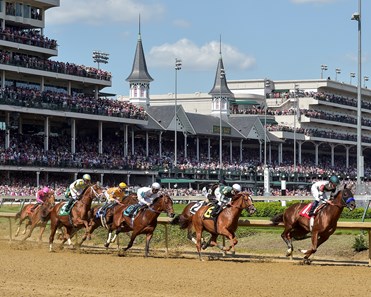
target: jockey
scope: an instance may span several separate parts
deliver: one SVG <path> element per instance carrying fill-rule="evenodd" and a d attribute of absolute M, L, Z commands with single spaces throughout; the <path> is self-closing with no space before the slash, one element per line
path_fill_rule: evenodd
<path fill-rule="evenodd" d="M 48 196 L 50 189 L 48 187 L 44 187 L 44 188 L 37 191 L 36 196 L 36 204 L 29 210 L 32 212 L 36 209 L 38 205 L 42 205 L 45 201 Z"/>
<path fill-rule="evenodd" d="M 335 193 L 337 192 L 340 181 L 338 177 L 336 175 L 332 175 L 328 181 L 324 180 L 325 181 L 318 181 L 313 184 L 311 188 L 311 192 L 315 200 L 314 201 L 308 214 L 311 218 L 312 222 L 314 218 L 314 214 L 316 209 L 320 203 L 327 203 L 333 206 L 333 202 L 330 200 Z M 327 195 L 329 194 L 331 195 L 328 199 Z"/>
<path fill-rule="evenodd" d="M 233 197 L 237 194 L 242 190 L 240 185 L 238 184 L 233 184 L 233 186 L 231 187 L 222 185 L 215 189 L 216 204 L 215 202 L 214 204 L 214 208 L 212 212 L 211 211 L 211 216 L 214 217 L 223 209 L 223 207 L 229 203 L 232 197 Z"/>
<path fill-rule="evenodd" d="M 161 195 L 158 193 L 161 188 L 160 184 L 156 182 L 152 184 L 151 188 L 147 187 L 143 187 L 138 189 L 137 194 L 139 205 L 143 206 L 144 205 L 150 206 L 155 198 L 159 197 Z"/>
<path fill-rule="evenodd" d="M 91 182 L 91 178 L 89 174 L 84 174 L 82 178 L 83 179 L 78 179 L 72 183 L 71 184 L 68 189 L 69 191 L 70 198 L 68 203 L 65 209 L 65 212 L 69 212 L 70 209 L 74 201 L 79 199 L 83 191 L 89 186 Z"/>
<path fill-rule="evenodd" d="M 101 210 L 103 214 L 109 207 L 112 207 L 121 202 L 125 196 L 125 190 L 127 187 L 126 183 L 122 182 L 121 182 L 118 187 L 114 187 L 110 188 L 107 189 L 104 194 L 107 200 L 105 204 L 102 206 Z"/>

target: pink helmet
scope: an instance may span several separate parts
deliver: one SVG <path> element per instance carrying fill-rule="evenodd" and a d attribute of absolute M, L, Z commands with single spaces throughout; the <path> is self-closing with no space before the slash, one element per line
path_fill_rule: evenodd
<path fill-rule="evenodd" d="M 48 187 L 44 187 L 43 190 L 43 191 L 45 194 L 49 193 L 49 188 Z"/>

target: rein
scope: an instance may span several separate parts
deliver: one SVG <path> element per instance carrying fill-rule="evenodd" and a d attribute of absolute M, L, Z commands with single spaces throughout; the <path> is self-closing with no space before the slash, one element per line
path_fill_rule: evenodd
<path fill-rule="evenodd" d="M 90 186 L 89 188 L 92 192 L 94 194 L 95 198 L 99 199 L 100 202 L 100 197 L 101 199 L 103 193 L 99 194 L 94 190 L 93 186 Z M 89 204 L 84 202 L 82 198 L 81 200 L 79 200 L 81 203 L 87 206 L 91 204 Z"/>

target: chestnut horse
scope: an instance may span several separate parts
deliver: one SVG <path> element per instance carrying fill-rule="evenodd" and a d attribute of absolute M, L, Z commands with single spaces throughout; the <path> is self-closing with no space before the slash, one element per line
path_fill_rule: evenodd
<path fill-rule="evenodd" d="M 317 248 L 323 243 L 335 232 L 339 218 L 344 208 L 347 207 L 352 211 L 356 206 L 351 189 L 345 187 L 338 191 L 333 200 L 334 205 L 326 204 L 316 216 L 314 220 L 311 237 L 312 247 L 308 250 L 299 250 L 305 255 L 302 261 L 306 264 L 310 264 L 309 257 L 316 252 Z M 296 203 L 287 208 L 283 214 L 277 215 L 270 220 L 276 225 L 282 222 L 284 223 L 285 228 L 281 236 L 288 248 L 286 256 L 292 256 L 293 248 L 292 239 L 294 238 L 299 240 L 304 238 L 304 236 L 310 232 L 309 219 L 300 215 L 303 208 L 308 205 L 304 203 Z"/>
<path fill-rule="evenodd" d="M 35 227 L 39 226 L 40 230 L 39 239 L 38 237 L 39 244 L 42 240 L 42 236 L 45 230 L 47 222 L 50 218 L 50 213 L 55 204 L 55 196 L 53 192 L 50 192 L 46 198 L 45 202 L 37 207 L 32 211 L 30 210 L 35 204 L 29 204 L 22 208 L 16 215 L 15 220 L 19 219 L 18 226 L 15 236 L 18 236 L 21 228 L 22 223 L 27 219 L 26 225 L 24 230 L 22 234 L 26 234 L 22 241 L 24 241 L 30 237 Z"/>
<path fill-rule="evenodd" d="M 98 215 L 98 211 L 103 207 L 99 205 L 93 207 L 90 212 L 90 218 L 89 227 L 82 238 L 78 245 L 81 246 L 84 241 L 91 238 L 91 235 L 98 227 L 103 226 L 107 229 L 109 229 L 108 225 L 112 225 L 113 217 L 122 214 L 123 209 L 130 205 L 138 203 L 137 195 L 136 193 L 132 193 L 127 196 L 118 204 L 113 207 L 108 208 L 104 216 Z M 116 236 L 111 240 L 111 232 L 108 236 L 110 242 L 115 242 Z"/>
<path fill-rule="evenodd" d="M 51 226 L 51 231 L 49 239 L 49 247 L 50 251 L 53 251 L 53 244 L 55 233 L 58 228 L 65 227 L 66 232 L 64 233 L 64 237 L 60 246 L 62 248 L 63 245 L 67 240 L 70 246 L 72 244 L 70 238 L 79 230 L 84 227 L 87 230 L 89 226 L 89 215 L 93 199 L 100 199 L 103 194 L 103 190 L 99 182 L 94 185 L 88 186 L 81 195 L 81 197 L 71 208 L 69 215 L 60 215 L 60 211 L 63 206 L 66 202 L 62 202 L 57 204 L 53 209 L 50 214 Z"/>
<path fill-rule="evenodd" d="M 168 216 L 173 218 L 175 215 L 173 207 L 173 202 L 170 196 L 164 194 L 153 200 L 155 201 L 148 207 L 141 208 L 134 219 L 123 214 L 123 211 L 130 206 L 123 207 L 125 208 L 121 211 L 119 216 L 114 216 L 113 222 L 110 227 L 110 231 L 116 230 L 116 234 L 123 232 L 127 232 L 132 231 L 130 240 L 127 246 L 124 250 L 125 251 L 132 247 L 133 244 L 136 237 L 141 234 L 146 234 L 145 257 L 148 257 L 150 241 L 151 241 L 154 231 L 157 225 L 157 219 L 161 212 L 166 212 Z M 110 242 L 108 240 L 104 246 L 108 247 Z"/>
<path fill-rule="evenodd" d="M 175 217 L 171 224 L 179 224 L 180 228 L 183 229 L 187 229 L 187 238 L 195 243 L 197 242 L 193 236 L 193 231 L 192 218 L 194 214 L 190 211 L 195 205 L 199 203 L 203 203 L 203 201 L 197 202 L 191 202 L 187 204 L 187 205 L 179 216 Z"/>
<path fill-rule="evenodd" d="M 251 196 L 246 192 L 240 192 L 231 199 L 230 206 L 223 209 L 215 219 L 205 219 L 205 213 L 210 213 L 210 205 L 203 206 L 192 216 L 192 220 L 188 224 L 192 223 L 194 229 L 196 234 L 196 247 L 199 255 L 199 259 L 202 260 L 201 255 L 201 250 L 202 232 L 205 230 L 211 234 L 211 236 L 208 242 L 202 245 L 202 248 L 205 249 L 209 246 L 217 246 L 224 252 L 232 250 L 232 253 L 235 253 L 235 246 L 238 242 L 235 233 L 238 226 L 238 220 L 241 214 L 242 210 L 246 209 L 250 215 L 256 211 Z M 218 245 L 216 241 L 219 234 L 228 238 L 230 242 L 230 246 L 228 248 Z M 181 225 L 181 228 L 187 227 L 189 226 Z"/>

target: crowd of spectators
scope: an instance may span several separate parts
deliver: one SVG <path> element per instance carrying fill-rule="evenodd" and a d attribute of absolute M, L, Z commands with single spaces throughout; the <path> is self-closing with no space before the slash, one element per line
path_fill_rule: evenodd
<path fill-rule="evenodd" d="M 100 115 L 136 119 L 145 120 L 147 119 L 147 115 L 144 109 L 126 101 L 120 101 L 116 99 L 101 97 L 95 100 L 94 96 L 90 96 L 78 93 L 69 96 L 66 92 L 60 91 L 47 90 L 41 91 L 36 88 L 6 86 L 5 88 L 0 88 L 0 103 L 11 105 L 15 105 L 36 108 L 48 109 Z"/>
<path fill-rule="evenodd" d="M 107 71 L 93 67 L 66 62 L 62 62 L 56 61 L 50 59 L 46 59 L 31 55 L 14 52 L 8 50 L 0 50 L 0 63 L 19 67 L 24 67 L 32 69 L 72 75 L 97 79 L 111 81 L 111 73 Z"/>
<path fill-rule="evenodd" d="M 7 41 L 34 46 L 41 47 L 49 49 L 57 49 L 57 41 L 44 36 L 40 32 L 40 30 L 31 29 L 25 30 L 20 30 L 17 28 L 7 26 L 4 29 L 0 28 L 0 39 Z"/>

